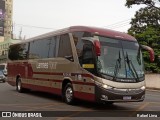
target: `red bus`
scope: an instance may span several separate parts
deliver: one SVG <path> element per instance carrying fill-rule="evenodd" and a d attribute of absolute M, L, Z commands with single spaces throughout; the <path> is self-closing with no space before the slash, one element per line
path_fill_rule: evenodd
<path fill-rule="evenodd" d="M 10 85 L 16 86 L 17 92 L 22 92 L 26 90 L 34 90 L 43 91 L 55 94 L 61 95 L 66 103 L 71 104 L 77 99 L 85 100 L 87 101 L 108 103 L 111 104 L 115 102 L 134 102 L 143 101 L 145 97 L 145 80 L 143 59 L 141 51 L 142 48 L 148 50 L 150 53 L 150 58 L 152 62 L 154 59 L 154 52 L 150 47 L 146 46 L 140 45 L 135 38 L 125 33 L 115 31 L 107 29 L 94 27 L 80 26 L 73 26 L 71 27 L 55 31 L 32 38 L 10 46 L 8 54 L 8 80 L 7 80 Z"/>

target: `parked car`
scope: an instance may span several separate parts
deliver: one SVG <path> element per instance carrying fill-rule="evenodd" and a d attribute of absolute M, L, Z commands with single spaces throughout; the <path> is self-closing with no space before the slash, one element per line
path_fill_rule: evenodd
<path fill-rule="evenodd" d="M 7 64 L 5 63 L 1 63 L 0 66 L 0 72 L 1 70 L 6 77 L 7 75 Z"/>
<path fill-rule="evenodd" d="M 3 72 L 4 71 L 0 71 L 0 81 L 5 82 L 6 81 L 6 77 Z"/>

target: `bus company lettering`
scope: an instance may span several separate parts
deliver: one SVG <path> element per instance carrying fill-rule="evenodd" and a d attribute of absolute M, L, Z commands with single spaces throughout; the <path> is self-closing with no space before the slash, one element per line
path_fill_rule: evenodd
<path fill-rule="evenodd" d="M 57 63 L 58 62 L 49 62 L 49 68 L 52 69 L 56 69 Z"/>
<path fill-rule="evenodd" d="M 48 69 L 49 66 L 47 62 L 45 63 L 37 63 L 36 68 L 39 69 Z"/>

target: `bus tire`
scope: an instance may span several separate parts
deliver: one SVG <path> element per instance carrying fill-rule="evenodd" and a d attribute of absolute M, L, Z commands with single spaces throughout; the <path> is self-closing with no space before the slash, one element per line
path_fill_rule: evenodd
<path fill-rule="evenodd" d="M 67 104 L 73 104 L 74 102 L 74 94 L 73 87 L 71 83 L 67 83 L 64 90 L 64 99 Z"/>
<path fill-rule="evenodd" d="M 24 89 L 23 90 L 21 80 L 22 79 L 18 78 L 16 84 L 16 90 L 20 93 L 22 93 Z"/>

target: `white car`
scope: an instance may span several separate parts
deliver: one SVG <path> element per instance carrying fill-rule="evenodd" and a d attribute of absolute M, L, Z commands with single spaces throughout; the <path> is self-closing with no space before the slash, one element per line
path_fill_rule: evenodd
<path fill-rule="evenodd" d="M 6 77 L 7 73 L 7 64 L 5 63 L 1 63 L 0 66 L 0 71 L 3 71 L 3 73 Z"/>
<path fill-rule="evenodd" d="M 5 82 L 6 81 L 6 77 L 3 72 L 4 71 L 0 71 L 0 81 Z"/>

